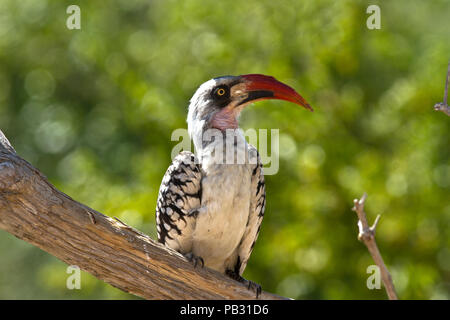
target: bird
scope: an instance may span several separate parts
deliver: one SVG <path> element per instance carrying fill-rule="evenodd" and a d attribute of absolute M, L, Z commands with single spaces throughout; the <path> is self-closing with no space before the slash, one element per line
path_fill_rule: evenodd
<path fill-rule="evenodd" d="M 259 74 L 247 74 L 236 76 L 222 76 L 211 79 L 200 85 L 190 100 L 187 118 L 187 124 L 189 135 L 194 144 L 195 152 L 183 151 L 176 156 L 163 177 L 159 191 L 156 207 L 156 224 L 158 241 L 182 254 L 196 266 L 208 267 L 244 284 L 259 297 L 261 293 L 261 286 L 242 277 L 260 231 L 265 210 L 266 200 L 265 184 L 262 161 L 255 147 L 247 143 L 238 123 L 239 114 L 247 106 L 257 101 L 269 99 L 277 99 L 291 102 L 313 111 L 304 98 L 292 88 L 270 76 Z M 225 157 L 226 152 L 230 152 L 231 157 Z M 236 161 L 240 154 L 242 161 Z"/>

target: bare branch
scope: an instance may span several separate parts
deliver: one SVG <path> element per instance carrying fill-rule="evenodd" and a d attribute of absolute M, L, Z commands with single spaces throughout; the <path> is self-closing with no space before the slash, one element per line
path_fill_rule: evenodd
<path fill-rule="evenodd" d="M 444 98 L 443 102 L 435 104 L 434 109 L 437 111 L 441 111 L 450 116 L 450 105 L 449 107 L 447 103 L 448 99 L 448 87 L 450 75 L 450 61 L 449 61 L 447 73 L 446 83 L 445 87 Z"/>
<path fill-rule="evenodd" d="M 7 139 L 0 130 L 0 228 L 38 247 L 71 265 L 76 265 L 100 279 L 122 290 L 147 299 L 255 299 L 255 294 L 247 289 L 244 285 L 208 268 L 196 268 L 180 254 L 154 241 L 146 235 L 127 225 L 118 219 L 114 220 L 74 200 L 54 187 L 38 170 L 17 155 Z M 270 293 L 262 292 L 260 299 L 285 299 Z"/>
<path fill-rule="evenodd" d="M 380 218 L 380 215 L 377 216 L 374 224 L 370 227 L 367 220 L 366 214 L 364 210 L 364 206 L 367 196 L 365 192 L 360 200 L 356 199 L 354 201 L 354 207 L 351 209 L 356 212 L 358 216 L 358 224 L 359 230 L 358 239 L 365 244 L 374 261 L 379 268 L 384 285 L 388 296 L 390 300 L 396 300 L 398 299 L 392 279 L 390 274 L 384 262 L 376 243 L 375 238 L 375 234 L 376 228 Z"/>

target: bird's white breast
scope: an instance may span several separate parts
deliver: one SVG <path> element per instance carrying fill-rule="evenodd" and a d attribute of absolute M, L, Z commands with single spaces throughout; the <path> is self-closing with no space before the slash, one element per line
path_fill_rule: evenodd
<path fill-rule="evenodd" d="M 203 173 L 202 186 L 202 209 L 196 220 L 196 224 L 193 236 L 193 253 L 203 258 L 206 266 L 223 272 L 227 268 L 229 263 L 234 263 L 229 260 L 235 252 L 243 236 L 248 221 L 251 197 L 251 183 L 252 165 L 247 163 L 243 164 L 218 164 L 213 161 L 211 157 L 206 156 L 202 158 L 202 169 Z"/>

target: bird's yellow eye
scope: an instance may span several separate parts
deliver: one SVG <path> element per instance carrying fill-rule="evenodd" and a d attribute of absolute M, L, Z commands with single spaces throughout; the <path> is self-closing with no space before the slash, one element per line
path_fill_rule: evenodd
<path fill-rule="evenodd" d="M 217 87 L 212 91 L 212 95 L 214 99 L 217 99 L 221 101 L 228 97 L 229 95 L 228 87 L 227 87 L 223 85 L 218 87 Z"/>

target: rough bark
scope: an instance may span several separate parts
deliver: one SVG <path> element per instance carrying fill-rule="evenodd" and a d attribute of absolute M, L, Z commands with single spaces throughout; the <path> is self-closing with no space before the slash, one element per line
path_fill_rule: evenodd
<path fill-rule="evenodd" d="M 243 285 L 219 273 L 207 268 L 195 267 L 180 254 L 159 244 L 146 235 L 133 228 L 100 213 L 76 201 L 53 186 L 46 177 L 26 161 L 18 156 L 0 129 L 0 228 L 36 246 L 71 265 L 76 265 L 100 279 L 122 290 L 147 299 L 254 299 L 256 295 Z M 262 292 L 260 299 L 285 299 L 273 294 Z"/>

